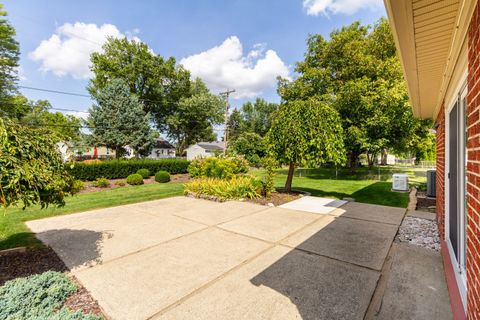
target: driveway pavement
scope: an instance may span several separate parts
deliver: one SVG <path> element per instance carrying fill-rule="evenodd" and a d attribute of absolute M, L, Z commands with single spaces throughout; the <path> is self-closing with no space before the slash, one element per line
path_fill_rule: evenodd
<path fill-rule="evenodd" d="M 408 262 L 399 265 L 380 296 L 385 298 L 389 309 L 372 311 L 371 301 L 385 272 L 386 260 L 391 255 L 392 242 L 405 213 L 402 209 L 355 203 L 337 204 L 328 210 L 305 211 L 305 203 L 300 203 L 302 211 L 289 208 L 274 208 L 243 202 L 216 203 L 211 201 L 181 197 L 172 198 L 32 221 L 27 223 L 42 241 L 53 248 L 77 278 L 95 297 L 107 315 L 113 319 L 363 319 L 367 313 L 387 319 L 390 312 L 397 315 L 411 306 L 395 306 L 397 296 L 389 291 L 398 289 L 398 282 L 409 267 Z M 434 294 L 439 303 L 448 304 L 444 283 L 439 283 Z M 429 292 L 418 292 L 413 283 L 409 294 L 429 295 Z M 437 260 L 429 258 L 432 264 L 442 266 Z M 441 279 L 441 267 L 436 274 Z M 414 277 L 409 277 L 412 282 L 419 281 Z M 307 207 L 313 205 L 310 198 Z M 433 285 L 427 281 L 425 287 Z"/>

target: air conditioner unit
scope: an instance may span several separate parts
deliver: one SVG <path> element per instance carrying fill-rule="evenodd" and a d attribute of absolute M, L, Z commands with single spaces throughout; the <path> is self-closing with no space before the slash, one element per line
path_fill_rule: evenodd
<path fill-rule="evenodd" d="M 409 192 L 408 176 L 407 174 L 393 174 L 392 189 L 392 191 Z"/>
<path fill-rule="evenodd" d="M 436 170 L 428 170 L 427 173 L 427 191 L 426 193 L 427 197 L 431 197 L 435 198 L 436 196 Z"/>

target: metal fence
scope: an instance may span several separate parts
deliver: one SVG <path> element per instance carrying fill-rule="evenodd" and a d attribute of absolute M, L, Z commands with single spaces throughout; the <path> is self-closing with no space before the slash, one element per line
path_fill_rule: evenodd
<path fill-rule="evenodd" d="M 405 166 L 421 168 L 435 168 L 436 166 L 436 161 L 427 161 L 423 160 L 416 163 L 414 158 L 410 159 L 395 159 L 395 165 Z"/>

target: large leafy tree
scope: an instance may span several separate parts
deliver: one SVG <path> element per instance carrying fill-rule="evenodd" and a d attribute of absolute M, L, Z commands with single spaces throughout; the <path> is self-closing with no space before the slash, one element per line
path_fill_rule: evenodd
<path fill-rule="evenodd" d="M 395 46 L 387 20 L 381 19 L 372 29 L 357 22 L 332 32 L 328 41 L 320 35 L 313 35 L 308 38 L 305 59 L 297 64 L 296 70 L 299 74 L 298 78 L 291 82 L 283 79 L 279 80 L 279 92 L 284 102 L 299 99 L 317 98 L 326 101 L 336 109 L 340 115 L 344 132 L 344 138 L 350 166 L 355 167 L 359 154 L 368 153 L 370 165 L 378 153 L 388 150 L 398 151 L 406 145 L 411 145 L 410 140 L 419 120 L 414 118 L 408 103 L 408 97 L 399 62 L 395 52 Z"/>
<path fill-rule="evenodd" d="M 175 144 L 179 155 L 183 154 L 184 150 L 190 145 L 200 141 L 212 141 L 216 139 L 216 134 L 214 133 L 213 126 L 221 123 L 223 119 L 224 101 L 220 98 L 210 93 L 208 89 L 202 81 L 198 78 L 192 82 L 191 91 L 191 95 L 187 97 L 181 98 L 173 113 L 166 118 L 166 127 L 169 137 Z"/>
<path fill-rule="evenodd" d="M 103 52 L 92 53 L 91 60 L 92 64 L 91 69 L 94 75 L 88 86 L 90 93 L 94 96 L 107 87 L 112 80 L 118 78 L 123 80 L 132 94 L 136 95 L 143 106 L 145 112 L 150 113 L 159 130 L 163 131 L 166 126 L 166 119 L 172 114 L 182 97 L 188 96 L 190 92 L 190 73 L 177 64 L 173 57 L 166 59 L 155 53 L 144 43 L 133 40 L 110 38 L 103 47 Z"/>
<path fill-rule="evenodd" d="M 122 79 L 114 79 L 103 89 L 94 95 L 96 102 L 90 110 L 90 114 L 87 122 L 92 128 L 92 132 L 91 139 L 94 144 L 103 145 L 115 150 L 118 158 L 122 153 L 124 147 L 128 145 L 135 151 L 136 155 L 148 153 L 152 148 L 154 141 L 154 133 L 150 126 L 150 115 L 144 112 L 142 103 L 139 100 L 136 95 L 131 94 L 128 86 Z"/>
<path fill-rule="evenodd" d="M 19 204 L 25 207 L 34 204 L 40 204 L 43 208 L 49 204 L 64 205 L 64 196 L 73 193 L 73 179 L 66 171 L 60 154 L 50 133 L 42 128 L 36 128 L 20 125 L 14 121 L 0 118 L 0 205 L 4 207 L 13 206 Z"/>
<path fill-rule="evenodd" d="M 248 160 L 251 165 L 260 165 L 261 160 L 265 155 L 266 151 L 266 147 L 265 138 L 256 133 L 252 132 L 243 132 L 231 142 L 227 148 L 237 154 L 244 155 L 246 160 Z"/>
<path fill-rule="evenodd" d="M 267 133 L 271 126 L 273 113 L 279 108 L 279 104 L 268 102 L 261 98 L 257 98 L 254 103 L 250 102 L 245 102 L 239 110 L 235 109 L 231 114 L 229 118 L 229 134 L 232 141 L 242 133 L 254 133 L 263 137 Z"/>
<path fill-rule="evenodd" d="M 326 103 L 317 99 L 310 99 L 306 100 L 296 100 L 287 102 L 281 105 L 280 109 L 274 115 L 272 126 L 267 135 L 268 146 L 267 147 L 268 153 L 276 159 L 281 164 L 288 165 L 289 169 L 285 187 L 286 192 L 291 191 L 293 176 L 295 167 L 300 165 L 309 166 L 316 166 L 328 162 L 335 164 L 343 164 L 345 157 L 345 153 L 343 141 L 343 133 L 340 119 L 337 112 Z"/>
<path fill-rule="evenodd" d="M 7 16 L 7 12 L 3 8 L 3 4 L 0 4 L 0 99 L 2 107 L 2 111 L 5 104 L 8 107 L 12 106 L 5 103 L 8 102 L 12 102 L 11 99 L 16 93 L 17 70 L 20 52 L 19 45 L 15 38 L 16 33 L 13 27 L 5 17 Z"/>
<path fill-rule="evenodd" d="M 51 104 L 46 100 L 39 100 L 34 102 L 29 102 L 30 110 L 20 120 L 21 123 L 26 125 L 43 128 L 52 135 L 52 140 L 57 142 L 72 143 L 78 143 L 81 139 L 81 134 L 82 120 L 72 115 L 66 115 L 60 112 L 50 112 Z"/>

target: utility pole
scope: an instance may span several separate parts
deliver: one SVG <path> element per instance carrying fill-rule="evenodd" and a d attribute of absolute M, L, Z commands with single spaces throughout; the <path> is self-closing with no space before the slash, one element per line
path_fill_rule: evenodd
<path fill-rule="evenodd" d="M 224 96 L 226 99 L 225 119 L 224 126 L 224 146 L 225 148 L 224 153 L 226 153 L 228 138 L 228 124 L 229 104 L 229 98 L 230 94 L 235 92 L 235 90 L 233 88 L 232 90 L 228 89 L 224 92 L 221 92 L 220 95 Z"/>

